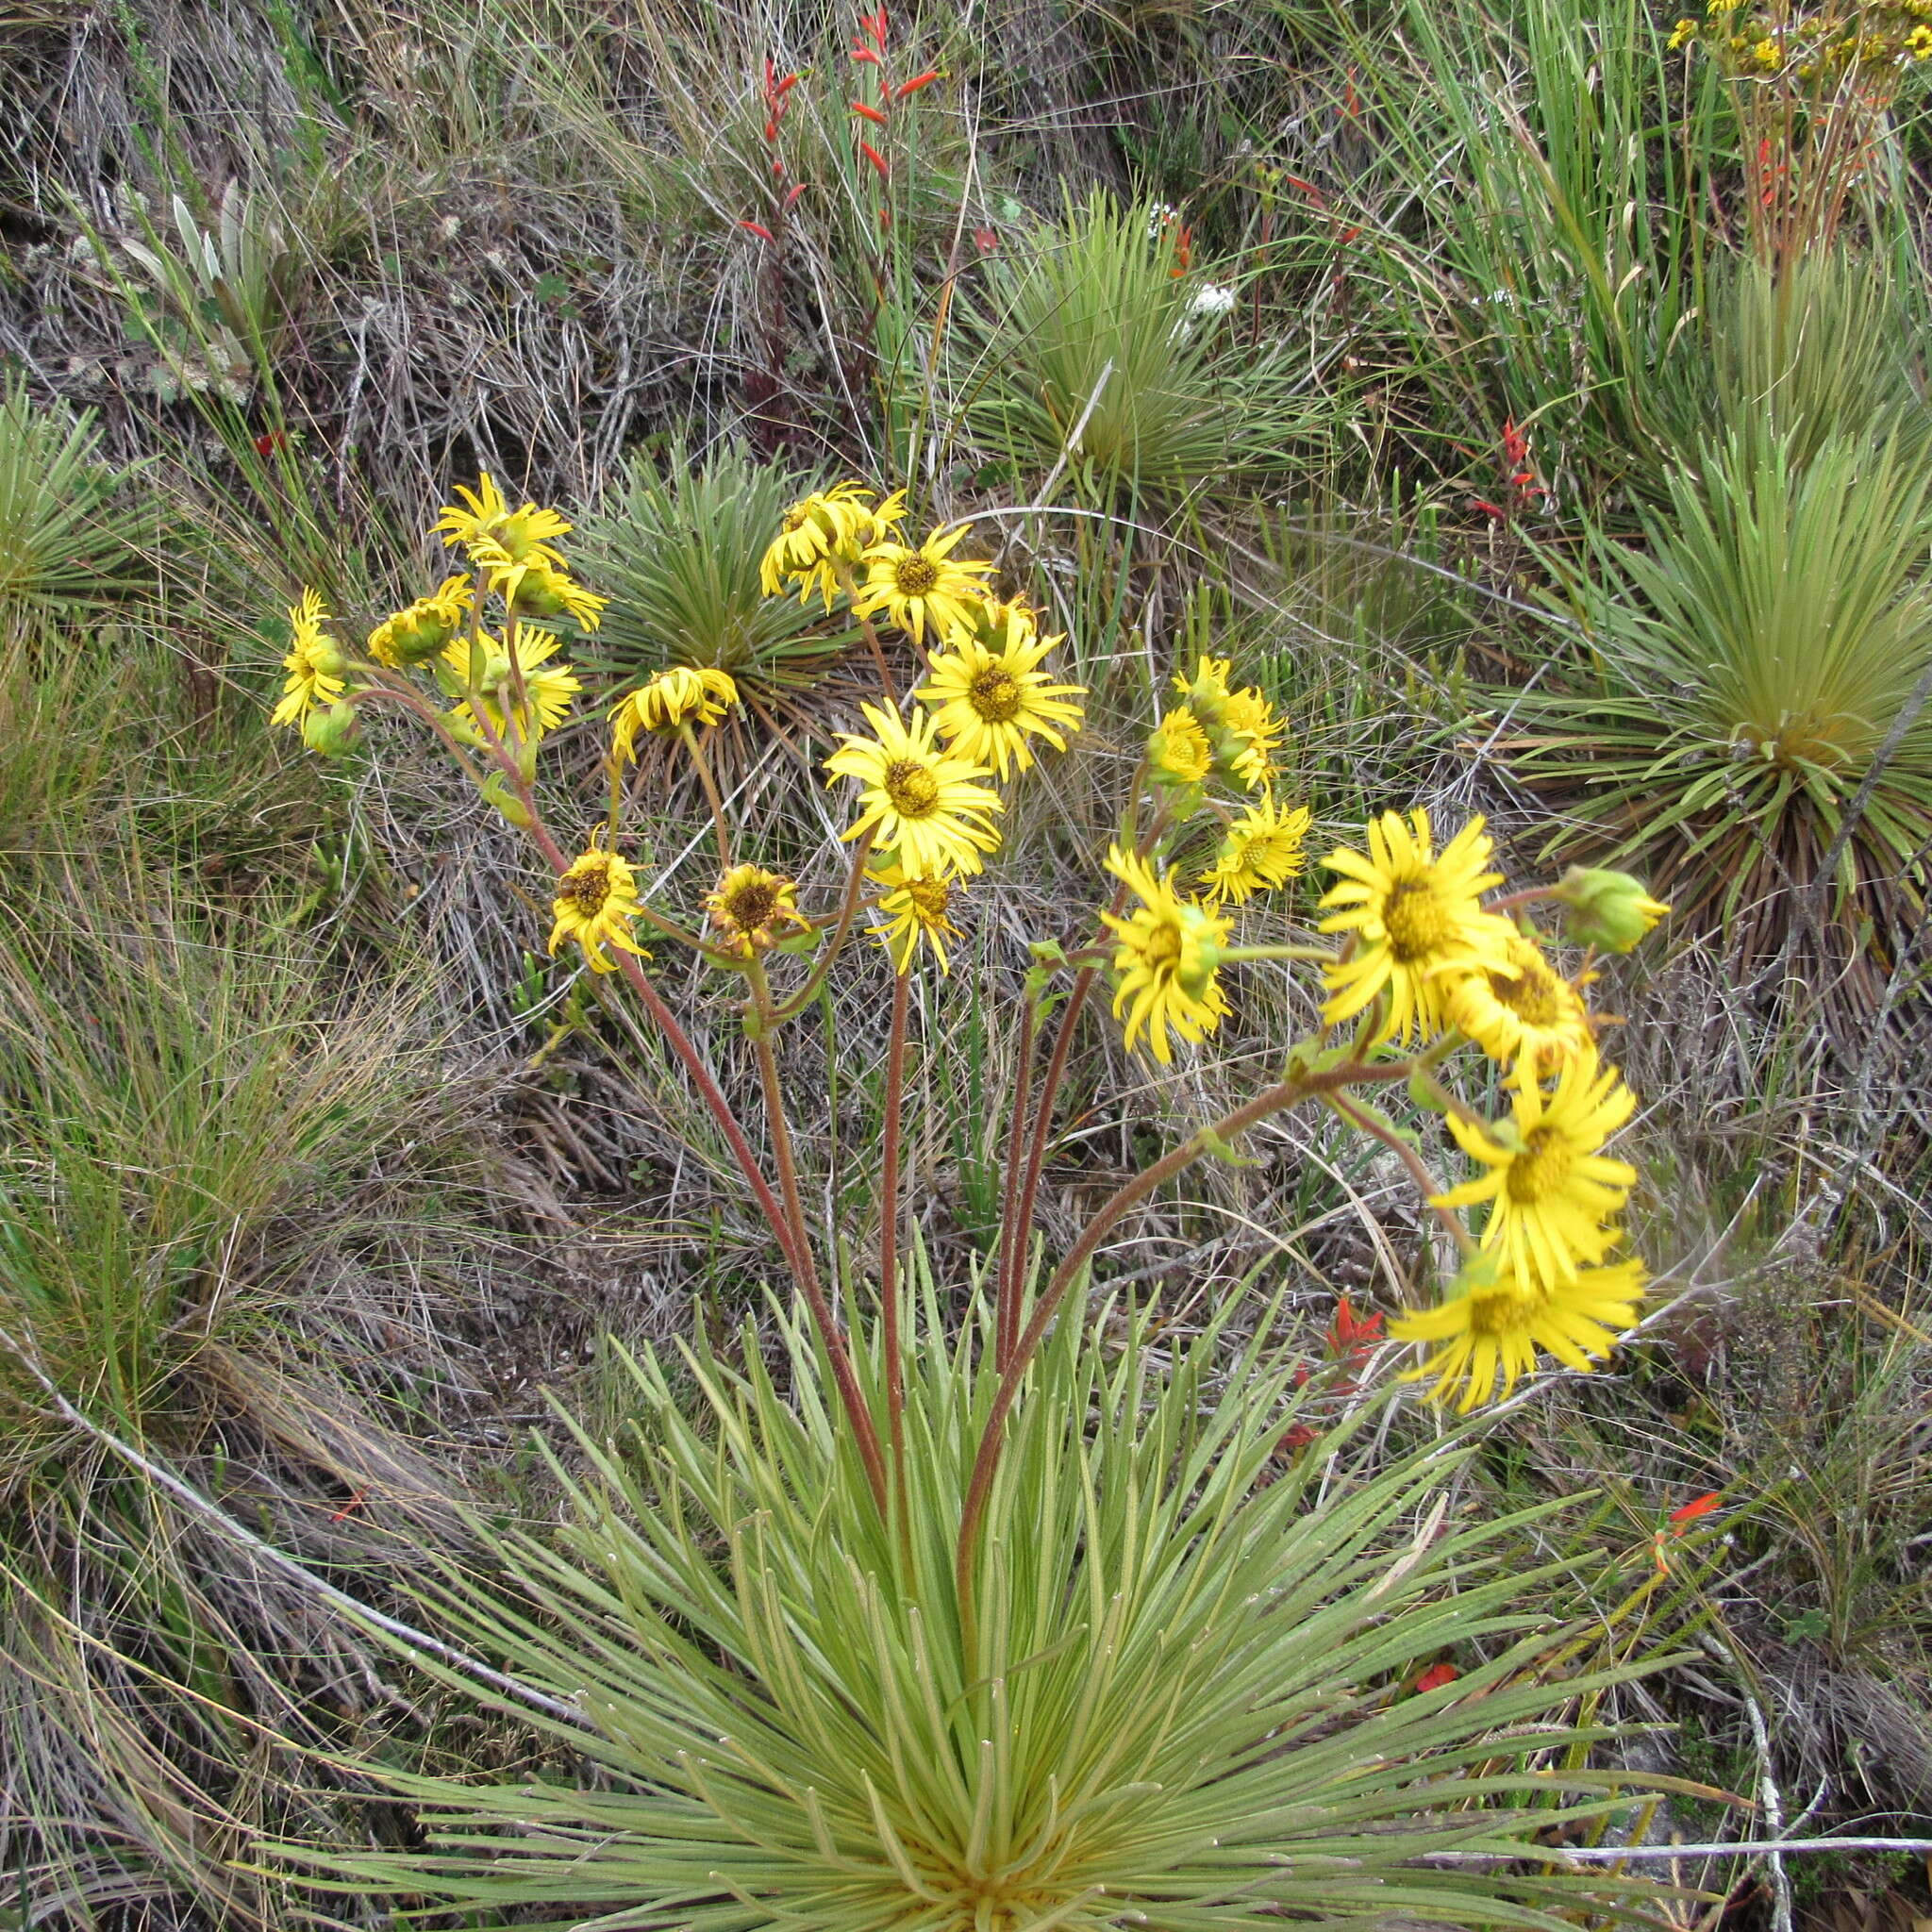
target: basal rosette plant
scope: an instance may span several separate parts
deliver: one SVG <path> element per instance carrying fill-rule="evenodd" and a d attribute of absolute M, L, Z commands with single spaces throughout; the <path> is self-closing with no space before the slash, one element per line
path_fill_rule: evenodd
<path fill-rule="evenodd" d="M 903 496 L 849 480 L 792 505 L 759 559 L 763 587 L 861 632 L 880 684 L 823 769 L 848 801 L 844 880 L 823 905 L 745 846 L 705 748 L 741 695 L 720 668 L 675 665 L 622 697 L 609 720 L 608 807 L 596 823 L 559 838 L 534 786 L 541 743 L 582 697 L 560 634 L 597 625 L 602 601 L 572 575 L 556 511 L 508 502 L 487 477 L 436 525 L 471 566 L 351 651 L 312 592 L 296 607 L 279 718 L 325 754 L 346 750 L 369 704 L 395 704 L 437 735 L 489 804 L 527 833 L 553 875 L 550 950 L 626 983 L 711 1113 L 794 1291 L 788 1388 L 695 1355 L 700 1412 L 682 1413 L 658 1363 L 640 1363 L 637 1439 L 599 1450 L 562 1546 L 496 1537 L 503 1578 L 445 1587 L 443 1607 L 520 1672 L 597 1774 L 499 1790 L 408 1783 L 444 1836 L 433 1856 L 358 1861 L 358 1882 L 567 1914 L 554 1924 L 955 1928 L 1261 1924 L 1287 1910 L 1540 1924 L 1572 1884 L 1413 1861 L 1522 1843 L 1540 1821 L 1524 1795 L 1596 1788 L 1557 1712 L 1581 1689 L 1512 1609 L 1524 1579 L 1476 1576 L 1506 1524 L 1443 1525 L 1441 1452 L 1372 1474 L 1346 1445 L 1285 1434 L 1293 1382 L 1264 1328 L 1237 1347 L 1223 1313 L 1159 1374 L 1141 1325 L 1114 1354 L 1079 1312 L 1110 1229 L 1182 1174 L 1290 1108 L 1316 1104 L 1401 1156 L 1459 1260 L 1437 1305 L 1391 1320 L 1389 1334 L 1425 1351 L 1409 1374 L 1466 1412 L 1511 1391 L 1546 1357 L 1587 1371 L 1636 1323 L 1644 1281 L 1620 1226 L 1638 1170 L 1606 1149 L 1636 1101 L 1598 1051 L 1586 970 L 1561 971 L 1530 913 L 1556 908 L 1575 944 L 1628 951 L 1667 911 L 1626 874 L 1591 871 L 1506 894 L 1480 819 L 1441 841 L 1425 811 L 1382 814 L 1321 862 L 1332 878 L 1303 941 L 1246 943 L 1241 924 L 1304 874 L 1309 809 L 1283 793 L 1276 760 L 1288 723 L 1211 654 L 1179 669 L 1127 789 L 1086 944 L 1035 941 L 1021 1008 L 998 1249 L 978 1281 L 922 1286 L 902 1237 L 911 977 L 939 969 L 993 883 L 1008 794 L 1083 729 L 1085 691 L 1060 678 L 1035 610 L 996 593 L 965 524 L 917 532 Z M 1218 1033 L 1248 972 L 1318 974 L 1321 1024 L 1284 1046 L 1276 1074 L 1120 1186 L 1057 1257 L 1037 1255 L 1033 1221 L 1073 1045 L 1104 979 L 1127 1042 L 1165 1068 Z M 775 1042 L 865 932 L 887 952 L 892 983 L 870 1319 L 841 1322 L 827 1282 L 853 1285 L 849 1230 L 834 1274 L 808 1217 Z M 708 803 L 718 872 L 707 891 L 647 890 L 625 851 L 632 761 L 647 735 L 691 763 Z M 671 948 L 715 968 L 753 1053 L 759 1116 L 744 1118 L 667 993 L 653 955 Z M 1455 1633 L 1484 1641 L 1489 1660 L 1452 1687 L 1402 1696 L 1402 1669 Z M 1402 1092 L 1442 1119 L 1466 1172 L 1446 1185 L 1379 1101 Z M 1499 1076 L 1495 1117 L 1459 1091 Z"/>

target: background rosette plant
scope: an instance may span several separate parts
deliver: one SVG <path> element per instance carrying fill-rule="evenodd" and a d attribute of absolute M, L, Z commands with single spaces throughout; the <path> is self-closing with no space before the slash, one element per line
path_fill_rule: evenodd
<path fill-rule="evenodd" d="M 436 1614 L 590 1726 L 539 1720 L 591 1773 L 500 1784 L 395 1777 L 425 1821 L 428 1849 L 334 1860 L 347 1886 L 430 1895 L 550 1927 L 812 1928 L 812 1932 L 993 1932 L 1144 1924 L 1191 1932 L 1405 1914 L 1447 1924 L 1555 1927 L 1574 1909 L 1613 1910 L 1632 1880 L 1552 1869 L 1531 1835 L 1630 1804 L 1628 1774 L 1578 1770 L 1584 1744 L 1609 1734 L 1563 1716 L 1637 1669 L 1553 1670 L 1584 1649 L 1524 1605 L 1547 1574 L 1497 1567 L 1537 1514 L 1450 1511 L 1466 1441 L 1447 1437 L 1379 1463 L 1366 1430 L 1345 1424 L 1292 1461 L 1278 1447 L 1299 1398 L 1264 1322 L 1243 1341 L 1218 1320 L 1180 1349 L 1156 1344 L 1149 1315 L 1102 1310 L 1099 1330 L 1064 1321 L 1036 1357 L 990 1501 L 966 1599 L 956 1589 L 953 1541 L 978 1433 L 995 1393 L 991 1310 L 982 1299 L 949 1345 L 928 1283 L 925 1334 L 906 1387 L 907 1454 L 890 1521 L 880 1518 L 850 1434 L 819 1397 L 828 1367 L 805 1325 L 779 1313 L 787 1395 L 746 1332 L 742 1371 L 703 1349 L 685 1354 L 699 1398 L 687 1409 L 657 1357 L 624 1358 L 637 1417 L 608 1443 L 576 1431 L 584 1478 L 555 1462 L 570 1508 L 559 1539 L 485 1533 L 518 1600 L 449 1571 L 431 1594 Z M 1482 1658 L 1417 1686 L 1418 1666 L 1454 1642 Z M 876 1346 L 859 1355 L 872 1393 L 884 1376 Z"/>

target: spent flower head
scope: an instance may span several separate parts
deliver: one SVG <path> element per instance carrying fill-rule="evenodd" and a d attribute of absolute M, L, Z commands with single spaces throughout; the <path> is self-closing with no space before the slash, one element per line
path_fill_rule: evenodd
<path fill-rule="evenodd" d="M 737 685 L 728 674 L 712 666 L 671 665 L 625 696 L 611 715 L 614 757 L 620 765 L 635 759 L 638 732 L 675 736 L 684 727 L 715 725 L 741 700 Z"/>
<path fill-rule="evenodd" d="M 744 960 L 809 930 L 808 923 L 795 905 L 795 882 L 754 864 L 741 863 L 724 874 L 703 902 L 720 950 Z"/>

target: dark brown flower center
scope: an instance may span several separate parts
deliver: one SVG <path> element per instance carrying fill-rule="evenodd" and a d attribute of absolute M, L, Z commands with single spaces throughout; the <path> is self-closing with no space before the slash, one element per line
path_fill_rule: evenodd
<path fill-rule="evenodd" d="M 940 802 L 940 784 L 931 770 L 922 762 L 911 759 L 902 759 L 889 766 L 884 774 L 884 788 L 891 802 L 901 816 L 912 819 L 923 819 L 932 814 Z"/>
<path fill-rule="evenodd" d="M 1023 707 L 1023 694 L 1014 675 L 1003 666 L 991 666 L 977 675 L 969 687 L 968 697 L 973 709 L 985 723 L 997 724 L 1010 722 Z"/>
<path fill-rule="evenodd" d="M 940 582 L 940 570 L 936 563 L 919 552 L 912 552 L 895 563 L 893 573 L 894 586 L 901 595 L 909 598 L 923 597 L 930 593 Z"/>
<path fill-rule="evenodd" d="M 1382 915 L 1391 952 L 1397 960 L 1407 965 L 1437 954 L 1456 938 L 1456 924 L 1429 880 L 1421 878 L 1397 879 L 1388 891 Z"/>
<path fill-rule="evenodd" d="M 557 893 L 558 899 L 570 903 L 586 918 L 594 918 L 602 909 L 613 890 L 608 863 L 600 859 L 593 864 L 581 863 L 559 880 Z"/>
<path fill-rule="evenodd" d="M 905 882 L 904 890 L 915 908 L 929 922 L 943 921 L 948 914 L 952 889 L 951 882 L 942 878 L 913 877 Z"/>
<path fill-rule="evenodd" d="M 769 923 L 781 905 L 780 887 L 774 880 L 751 880 L 737 886 L 724 898 L 723 908 L 728 918 L 740 928 L 749 930 L 763 926 Z"/>
<path fill-rule="evenodd" d="M 1575 1152 L 1567 1137 L 1555 1128 L 1541 1125 L 1525 1137 L 1525 1151 L 1512 1159 L 1507 1173 L 1506 1191 L 1511 1202 L 1521 1206 L 1531 1206 L 1562 1190 L 1574 1165 Z"/>

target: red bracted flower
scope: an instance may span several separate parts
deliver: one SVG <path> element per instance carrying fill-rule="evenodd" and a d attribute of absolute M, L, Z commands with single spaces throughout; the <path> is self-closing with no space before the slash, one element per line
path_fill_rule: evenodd
<path fill-rule="evenodd" d="M 888 117 L 884 112 L 864 103 L 855 100 L 848 103 L 851 111 L 882 127 L 889 125 Z"/>
<path fill-rule="evenodd" d="M 876 171 L 882 180 L 889 179 L 889 166 L 884 157 L 867 142 L 861 140 L 858 144 L 862 154 Z"/>
<path fill-rule="evenodd" d="M 895 91 L 895 98 L 903 99 L 921 91 L 941 77 L 940 70 L 929 70 L 900 84 Z"/>
<path fill-rule="evenodd" d="M 1660 1575 L 1669 1573 L 1668 1545 L 1682 1535 L 1690 1524 L 1715 1510 L 1721 1503 L 1722 1491 L 1711 1491 L 1695 1498 L 1670 1512 L 1663 1526 L 1658 1529 L 1653 1540 L 1653 1551 L 1657 1572 Z"/>
<path fill-rule="evenodd" d="M 1384 1339 L 1384 1316 L 1377 1310 L 1357 1316 L 1347 1295 L 1342 1295 L 1328 1332 L 1328 1342 L 1331 1355 L 1351 1364 L 1360 1363 Z"/>
<path fill-rule="evenodd" d="M 743 219 L 737 224 L 740 227 L 752 233 L 768 242 L 774 242 L 774 238 L 771 230 L 763 225 L 753 220 Z"/>
<path fill-rule="evenodd" d="M 1447 1662 L 1439 1662 L 1421 1674 L 1416 1680 L 1414 1688 L 1418 1693 L 1430 1691 L 1442 1688 L 1457 1679 L 1461 1674 Z"/>

